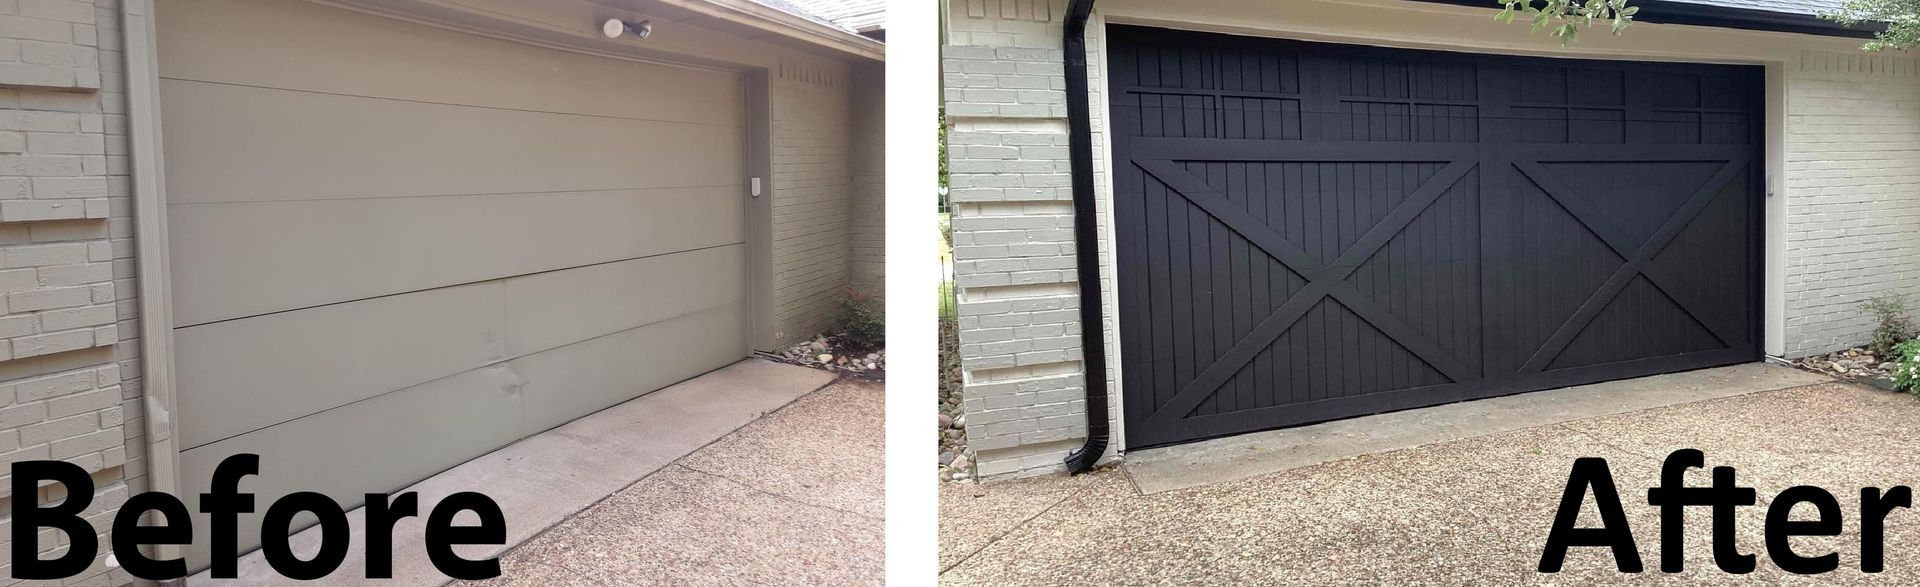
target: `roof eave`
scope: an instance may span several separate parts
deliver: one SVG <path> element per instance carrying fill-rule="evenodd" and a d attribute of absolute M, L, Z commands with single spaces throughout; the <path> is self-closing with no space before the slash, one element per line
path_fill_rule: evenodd
<path fill-rule="evenodd" d="M 885 11 L 859 15 L 837 19 L 837 23 L 846 28 L 851 29 L 858 33 L 864 33 L 877 30 L 883 30 L 885 26 Z"/>
<path fill-rule="evenodd" d="M 877 61 L 884 61 L 885 44 L 858 34 L 783 11 L 749 0 L 656 0 L 664 4 L 766 31 L 793 39 L 841 51 L 857 57 Z"/>

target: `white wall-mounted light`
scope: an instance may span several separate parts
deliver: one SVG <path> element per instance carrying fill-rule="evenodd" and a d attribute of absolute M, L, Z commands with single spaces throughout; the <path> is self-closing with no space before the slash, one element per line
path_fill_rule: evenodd
<path fill-rule="evenodd" d="M 603 22 L 603 34 L 609 38 L 617 38 L 629 31 L 638 38 L 644 39 L 650 35 L 652 29 L 651 20 L 646 20 L 635 22 L 628 22 L 614 17 Z"/>

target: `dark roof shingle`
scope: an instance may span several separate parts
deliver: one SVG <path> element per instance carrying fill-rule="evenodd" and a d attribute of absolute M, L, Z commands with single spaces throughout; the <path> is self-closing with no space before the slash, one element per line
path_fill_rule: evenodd
<path fill-rule="evenodd" d="M 885 0 L 752 0 L 758 3 L 781 11 L 848 31 L 857 33 L 880 29 L 884 29 Z"/>

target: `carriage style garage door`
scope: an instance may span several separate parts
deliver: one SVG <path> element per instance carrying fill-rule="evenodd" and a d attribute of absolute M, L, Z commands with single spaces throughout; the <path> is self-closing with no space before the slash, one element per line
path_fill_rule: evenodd
<path fill-rule="evenodd" d="M 259 453 L 263 470 L 241 485 L 266 503 L 291 490 L 319 490 L 346 506 L 360 505 L 363 493 L 391 491 L 531 434 L 746 357 L 745 90 L 737 73 L 636 62 L 527 45 L 293 0 L 166 0 L 157 14 L 183 490 L 190 496 L 204 491 L 216 464 L 231 453 Z M 196 524 L 194 567 L 206 561 L 206 524 Z M 243 551 L 253 544 L 256 516 L 241 520 Z"/>
<path fill-rule="evenodd" d="M 1142 447 L 1510 393 L 1758 360 L 1762 73 L 1758 67 L 1517 58 L 1298 42 L 1110 26 L 1110 76 L 1124 399 L 1129 446 Z"/>

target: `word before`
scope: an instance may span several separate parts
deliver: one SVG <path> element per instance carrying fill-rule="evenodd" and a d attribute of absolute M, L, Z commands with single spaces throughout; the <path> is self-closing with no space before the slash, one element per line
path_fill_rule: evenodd
<path fill-rule="evenodd" d="M 14 579 L 50 580 L 72 577 L 89 568 L 99 548 L 95 528 L 79 514 L 87 509 L 94 491 L 92 479 L 82 467 L 61 461 L 21 461 L 11 466 L 13 496 L 35 496 L 45 482 L 59 483 L 66 497 L 59 504 L 39 505 L 30 497 L 15 505 L 11 542 Z M 269 504 L 260 524 L 261 549 L 272 570 L 288 578 L 306 580 L 328 576 L 340 566 L 347 556 L 349 525 L 345 511 L 334 500 L 317 492 L 296 492 Z M 154 559 L 140 551 L 142 545 L 184 545 L 192 542 L 193 524 L 186 506 L 172 494 L 149 492 L 130 497 L 117 511 L 111 527 L 112 552 L 124 569 L 137 578 L 159 581 L 185 577 L 189 568 L 184 558 Z M 447 496 L 429 513 L 423 543 L 433 565 L 450 578 L 476 580 L 498 577 L 500 570 L 497 558 L 466 560 L 454 553 L 453 545 L 504 545 L 506 538 L 505 517 L 494 500 L 480 493 L 464 492 Z M 209 492 L 200 495 L 199 511 L 211 517 L 212 578 L 237 577 L 237 527 L 239 514 L 255 512 L 255 496 L 237 491 L 242 477 L 259 474 L 259 459 L 257 454 L 236 454 L 225 459 L 215 468 Z M 392 578 L 392 527 L 402 518 L 418 515 L 418 496 L 410 492 L 394 496 L 366 493 L 366 563 L 368 578 Z M 316 516 L 322 537 L 319 552 L 310 560 L 300 560 L 291 550 L 289 531 L 296 516 L 304 512 Z M 70 548 L 54 559 L 40 560 L 38 539 L 42 527 L 64 532 Z M 476 526 L 454 526 L 453 521 L 460 511 L 473 511 L 481 521 Z M 150 511 L 158 514 L 158 525 L 140 525 L 142 516 Z"/>
<path fill-rule="evenodd" d="M 1710 487 L 1686 487 L 1684 476 L 1688 469 L 1704 467 L 1704 454 L 1698 449 L 1679 449 L 1669 454 L 1662 465 L 1660 486 L 1648 489 L 1647 504 L 1660 508 L 1660 570 L 1675 574 L 1683 571 L 1685 512 L 1687 506 L 1709 507 L 1711 512 L 1711 547 L 1715 563 L 1724 573 L 1743 574 L 1755 571 L 1756 555 L 1742 553 L 1735 541 L 1736 507 L 1756 505 L 1756 489 L 1737 486 L 1733 466 L 1713 467 Z M 1587 456 L 1575 460 L 1538 565 L 1540 573 L 1560 572 L 1568 547 L 1610 547 L 1620 573 L 1641 573 L 1643 566 L 1606 460 Z M 1783 570 L 1798 574 L 1820 574 L 1838 569 L 1840 555 L 1835 551 L 1810 556 L 1793 551 L 1788 539 L 1797 536 L 1838 536 L 1842 530 L 1840 502 L 1828 491 L 1815 486 L 1793 486 L 1777 494 L 1766 512 L 1764 538 L 1768 557 Z M 1896 486 L 1886 491 L 1869 486 L 1860 490 L 1860 570 L 1869 573 L 1880 573 L 1884 568 L 1885 517 L 1895 508 L 1911 508 L 1912 492 L 1908 486 Z M 1597 505 L 1601 526 L 1596 528 L 1575 528 L 1576 518 L 1589 489 Z M 1790 516 L 1795 505 L 1813 505 L 1815 518 L 1796 520 Z"/>

